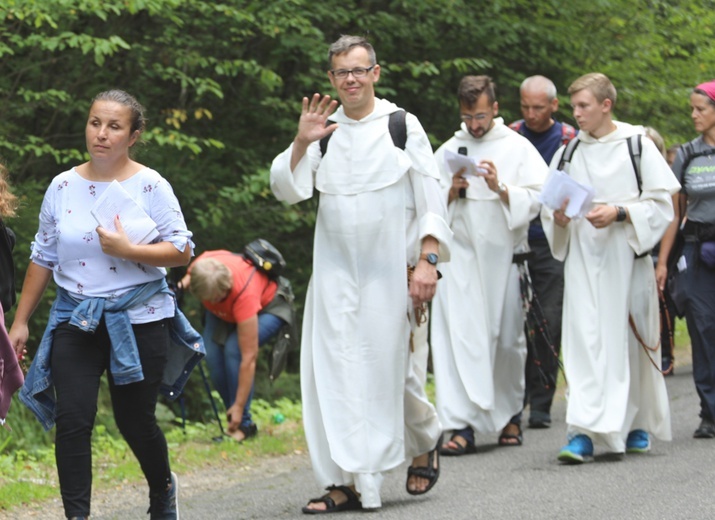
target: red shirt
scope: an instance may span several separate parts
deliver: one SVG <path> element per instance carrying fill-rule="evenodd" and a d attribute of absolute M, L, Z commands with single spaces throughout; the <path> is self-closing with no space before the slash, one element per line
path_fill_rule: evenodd
<path fill-rule="evenodd" d="M 202 302 L 206 309 L 224 321 L 231 323 L 238 323 L 246 320 L 256 315 L 272 301 L 277 289 L 277 283 L 271 280 L 262 271 L 257 269 L 251 262 L 240 255 L 224 250 L 206 251 L 195 260 L 213 258 L 226 266 L 232 274 L 233 282 L 231 290 L 226 298 L 219 302 L 213 303 L 206 301 Z"/>

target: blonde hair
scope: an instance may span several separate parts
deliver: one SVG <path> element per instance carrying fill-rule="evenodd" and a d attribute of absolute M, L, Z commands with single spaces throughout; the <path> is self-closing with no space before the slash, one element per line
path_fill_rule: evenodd
<path fill-rule="evenodd" d="M 658 149 L 660 151 L 664 158 L 666 158 L 666 149 L 664 140 L 660 133 L 651 126 L 644 127 L 645 135 L 653 141 Z"/>
<path fill-rule="evenodd" d="M 568 88 L 568 94 L 571 95 L 582 90 L 587 89 L 592 93 L 600 104 L 607 99 L 611 100 L 613 109 L 616 103 L 617 93 L 615 87 L 610 80 L 605 74 L 594 72 L 582 76 L 575 80 Z"/>
<path fill-rule="evenodd" d="M 223 295 L 233 287 L 233 279 L 230 270 L 221 262 L 213 258 L 198 259 L 191 268 L 190 290 L 196 297 L 202 301 L 212 301 Z"/>
<path fill-rule="evenodd" d="M 0 162 L 0 217 L 12 217 L 16 215 L 16 211 L 19 206 L 19 202 L 16 196 L 12 192 L 8 180 L 8 169 Z"/>

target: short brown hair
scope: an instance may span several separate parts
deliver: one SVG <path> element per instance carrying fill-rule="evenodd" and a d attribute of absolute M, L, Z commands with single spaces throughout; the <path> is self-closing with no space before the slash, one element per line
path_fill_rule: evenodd
<path fill-rule="evenodd" d="M 191 268 L 190 289 L 192 293 L 201 301 L 209 301 L 214 300 L 225 293 L 233 287 L 233 279 L 230 271 L 227 266 L 214 258 L 205 258 L 195 261 Z"/>
<path fill-rule="evenodd" d="M 97 101 L 109 101 L 114 102 L 129 108 L 131 113 L 130 119 L 131 123 L 130 130 L 132 134 L 136 131 L 143 132 L 146 125 L 146 119 L 144 115 L 144 107 L 137 101 L 135 97 L 125 91 L 118 89 L 115 89 L 101 92 L 94 97 L 90 107 Z"/>
<path fill-rule="evenodd" d="M 460 105 L 470 108 L 474 107 L 477 103 L 482 94 L 486 94 L 490 103 L 493 104 L 496 100 L 496 85 L 489 76 L 483 75 L 475 76 L 472 75 L 463 77 L 459 85 L 457 94 Z"/>
<path fill-rule="evenodd" d="M 587 89 L 594 95 L 599 103 L 602 103 L 606 98 L 612 101 L 612 107 L 615 106 L 617 95 L 615 87 L 608 77 L 605 74 L 594 72 L 582 76 L 575 80 L 568 88 L 568 94 L 572 95 L 582 90 Z"/>
<path fill-rule="evenodd" d="M 330 46 L 328 54 L 328 68 L 332 69 L 333 65 L 332 60 L 334 56 L 346 53 L 356 47 L 362 47 L 367 50 L 371 66 L 377 65 L 376 54 L 373 47 L 365 38 L 359 36 L 343 35 Z"/>

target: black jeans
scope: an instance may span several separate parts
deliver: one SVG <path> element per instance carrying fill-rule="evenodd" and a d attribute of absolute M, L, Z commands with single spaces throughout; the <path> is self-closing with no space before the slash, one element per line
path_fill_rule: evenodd
<path fill-rule="evenodd" d="M 687 265 L 685 273 L 687 298 L 686 303 L 685 315 L 687 326 L 691 341 L 693 375 L 696 388 L 700 401 L 700 418 L 712 420 L 715 418 L 715 319 L 715 269 L 711 269 L 702 264 L 698 258 L 698 250 L 694 242 L 686 242 L 684 249 Z"/>
<path fill-rule="evenodd" d="M 111 398 L 116 424 L 138 460 L 151 490 L 164 491 L 171 479 L 166 440 L 156 421 L 155 408 L 170 341 L 168 319 L 145 324 L 133 325 L 144 377 L 142 381 L 125 385 L 115 385 L 112 377 L 108 370 L 111 346 L 107 329 L 103 319 L 93 335 L 63 322 L 55 331 L 51 356 L 51 369 L 57 398 L 56 421 L 56 445 L 55 452 L 62 497 L 66 516 L 89 516 L 92 478 L 91 436 L 97 410 L 97 401 L 101 375 L 107 370 Z"/>

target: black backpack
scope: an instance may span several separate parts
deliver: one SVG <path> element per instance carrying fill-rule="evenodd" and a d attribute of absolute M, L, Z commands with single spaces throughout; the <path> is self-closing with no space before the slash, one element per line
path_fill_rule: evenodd
<path fill-rule="evenodd" d="M 272 280 L 277 280 L 285 270 L 286 263 L 282 255 L 278 249 L 265 239 L 259 238 L 254 240 L 245 246 L 242 253 L 244 257 L 253 263 L 256 268 L 264 273 Z"/>
<path fill-rule="evenodd" d="M 406 118 L 406 113 L 403 109 L 390 114 L 388 125 L 389 131 L 395 146 L 403 150 L 405 149 L 407 137 Z M 321 155 L 324 156 L 327 150 L 327 146 L 332 134 L 332 132 L 320 140 L 320 145 Z M 327 126 L 334 123 L 334 121 L 329 120 L 325 122 Z"/>
<path fill-rule="evenodd" d="M 11 229 L 7 228 L 0 217 L 0 300 L 4 313 L 8 312 L 14 304 L 16 300 L 14 263 L 12 253 L 15 243 L 15 236 Z"/>
<path fill-rule="evenodd" d="M 700 152 L 695 152 L 692 142 L 687 142 L 680 146 L 683 153 L 684 158 L 682 166 L 683 178 L 683 183 L 685 178 L 685 174 L 690 163 L 696 158 L 703 156 L 707 156 L 715 154 L 715 149 L 711 148 L 705 150 Z"/>
<path fill-rule="evenodd" d="M 641 161 L 642 141 L 642 134 L 637 134 L 629 137 L 627 140 L 629 154 L 634 170 L 638 187 L 639 193 L 642 193 Z M 574 152 L 580 143 L 580 139 L 577 138 L 570 141 L 566 146 L 559 163 L 558 170 L 569 172 L 563 168 L 570 163 Z"/>

